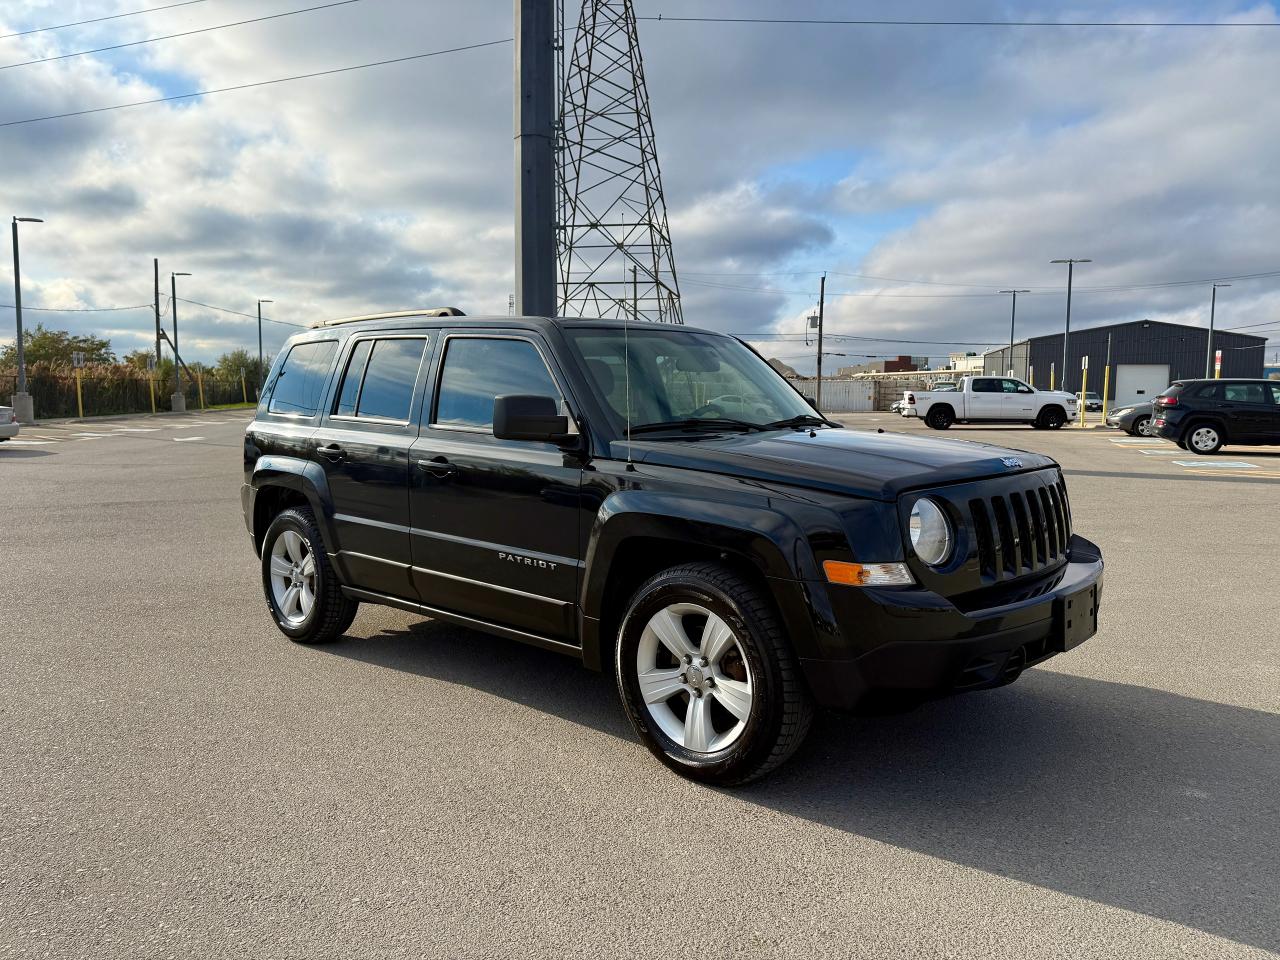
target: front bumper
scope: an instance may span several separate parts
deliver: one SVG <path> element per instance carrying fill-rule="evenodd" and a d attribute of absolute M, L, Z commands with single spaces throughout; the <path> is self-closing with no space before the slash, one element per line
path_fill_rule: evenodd
<path fill-rule="evenodd" d="M 954 692 L 998 686 L 1013 681 L 1023 669 L 1081 644 L 1095 633 L 1102 591 L 1103 561 L 1098 547 L 1080 536 L 1072 536 L 1070 561 L 1045 581 L 1028 583 L 1021 592 L 1037 594 L 981 610 L 962 610 L 936 594 L 923 590 L 832 588 L 838 625 L 849 642 L 867 650 L 848 659 L 801 660 L 812 693 L 821 705 L 835 709 L 853 709 L 876 693 L 921 700 Z M 839 602 L 840 591 L 848 603 Z"/>

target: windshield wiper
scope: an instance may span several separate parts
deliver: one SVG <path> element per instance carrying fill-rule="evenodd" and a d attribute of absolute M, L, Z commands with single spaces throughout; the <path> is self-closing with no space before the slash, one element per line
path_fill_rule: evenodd
<path fill-rule="evenodd" d="M 631 427 L 631 433 L 653 432 L 665 430 L 683 430 L 687 431 L 703 429 L 715 430 L 736 429 L 750 432 L 766 429 L 763 425 L 734 418 L 684 418 L 665 421 L 651 422 Z"/>
<path fill-rule="evenodd" d="M 762 425 L 766 429 L 777 429 L 789 427 L 799 427 L 815 425 L 822 425 L 839 428 L 843 425 L 823 417 L 811 414 L 800 414 L 789 418 L 775 421 Z"/>

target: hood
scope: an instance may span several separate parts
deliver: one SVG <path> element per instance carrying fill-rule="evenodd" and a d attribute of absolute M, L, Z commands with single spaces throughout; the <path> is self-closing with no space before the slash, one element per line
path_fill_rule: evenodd
<path fill-rule="evenodd" d="M 1056 466 L 1056 462 L 1042 455 L 978 442 L 850 429 L 820 429 L 815 432 L 792 430 L 748 434 L 728 433 L 689 439 L 638 440 L 632 443 L 632 458 L 637 462 L 696 470 L 891 501 L 903 492 L 915 488 L 968 481 Z M 612 455 L 625 458 L 625 443 L 614 443 Z"/>

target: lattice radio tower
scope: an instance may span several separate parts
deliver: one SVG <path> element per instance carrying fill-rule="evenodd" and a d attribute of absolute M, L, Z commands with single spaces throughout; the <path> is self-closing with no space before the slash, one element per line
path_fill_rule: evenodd
<path fill-rule="evenodd" d="M 558 216 L 559 313 L 564 316 L 591 316 L 683 324 L 681 303 L 636 23 L 632 0 L 584 0 L 571 54 L 566 60 L 562 42 L 558 48 L 558 77 L 562 93 L 557 158 Z M 564 0 L 557 0 L 557 38 L 565 38 Z"/>

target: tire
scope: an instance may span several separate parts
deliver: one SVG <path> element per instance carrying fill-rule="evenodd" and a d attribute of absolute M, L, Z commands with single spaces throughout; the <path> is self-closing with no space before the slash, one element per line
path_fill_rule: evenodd
<path fill-rule="evenodd" d="M 788 759 L 803 742 L 813 719 L 813 704 L 770 598 L 737 574 L 716 563 L 695 563 L 670 568 L 649 579 L 633 596 L 616 645 L 615 672 L 619 693 L 632 726 L 646 747 L 669 768 L 692 780 L 723 786 L 742 784 L 765 775 Z M 641 687 L 642 672 L 647 677 L 648 703 Z"/>
<path fill-rule="evenodd" d="M 1188 449 L 1186 442 L 1180 438 L 1176 441 L 1176 445 L 1180 448 L 1184 450 Z"/>
<path fill-rule="evenodd" d="M 954 414 L 950 407 L 944 406 L 935 406 L 931 408 L 926 416 L 925 422 L 930 428 L 938 430 L 947 430 L 955 421 Z"/>
<path fill-rule="evenodd" d="M 1041 413 L 1038 419 L 1042 429 L 1049 429 L 1056 430 L 1061 428 L 1066 422 L 1066 416 L 1064 411 L 1059 407 L 1054 406 L 1044 409 Z"/>
<path fill-rule="evenodd" d="M 340 636 L 351 626 L 360 604 L 342 594 L 336 574 L 328 560 L 322 537 L 310 510 L 304 507 L 293 507 L 284 510 L 275 517 L 264 536 L 261 557 L 262 583 L 268 608 L 279 629 L 293 641 L 305 644 L 328 643 Z"/>
<path fill-rule="evenodd" d="M 1220 450 L 1225 441 L 1224 431 L 1216 424 L 1202 421 L 1191 425 L 1183 435 L 1182 441 L 1188 450 L 1199 455 L 1211 455 Z"/>
<path fill-rule="evenodd" d="M 1147 416 L 1138 418 L 1133 422 L 1130 434 L 1132 436 L 1148 437 L 1152 436 L 1151 427 L 1152 422 L 1151 417 Z"/>

